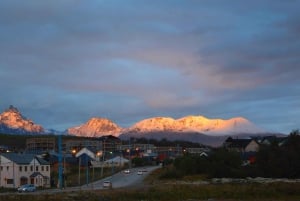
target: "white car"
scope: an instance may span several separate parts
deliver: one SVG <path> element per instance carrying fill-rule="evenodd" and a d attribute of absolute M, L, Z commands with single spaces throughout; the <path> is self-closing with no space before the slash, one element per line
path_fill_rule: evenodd
<path fill-rule="evenodd" d="M 142 175 L 143 173 L 142 169 L 141 171 L 140 169 L 137 173 L 138 175 Z"/>
<path fill-rule="evenodd" d="M 17 189 L 19 193 L 23 192 L 32 192 L 36 191 L 36 187 L 32 184 L 26 184 L 21 186 Z"/>
<path fill-rule="evenodd" d="M 131 170 L 128 169 L 124 170 L 124 172 L 125 174 L 129 174 L 131 172 L 129 171 Z"/>

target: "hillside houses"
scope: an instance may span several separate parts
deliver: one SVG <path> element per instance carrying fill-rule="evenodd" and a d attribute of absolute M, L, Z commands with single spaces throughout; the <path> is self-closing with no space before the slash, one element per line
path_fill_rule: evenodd
<path fill-rule="evenodd" d="M 223 145 L 225 148 L 231 151 L 246 152 L 257 152 L 259 148 L 259 143 L 254 139 L 234 139 L 230 137 L 228 138 L 227 138 Z"/>
<path fill-rule="evenodd" d="M 240 153 L 244 165 L 251 164 L 255 162 L 256 160 L 256 154 L 259 150 L 260 146 L 269 146 L 274 143 L 278 143 L 278 146 L 282 146 L 286 141 L 287 137 L 267 136 L 263 137 L 258 137 L 242 139 L 229 137 L 224 141 L 223 146 L 226 149 L 230 151 L 235 151 Z"/>
<path fill-rule="evenodd" d="M 279 146 L 281 146 L 285 144 L 288 138 L 288 137 L 267 136 L 266 136 L 262 137 L 257 137 L 242 139 L 244 138 L 237 138 L 235 139 L 231 137 L 229 137 L 224 141 L 223 146 L 225 148 L 231 151 L 236 151 L 245 153 L 246 152 L 256 152 L 259 150 L 259 146 L 262 145 L 268 146 L 274 143 L 275 143 Z"/>
<path fill-rule="evenodd" d="M 274 143 L 278 144 L 278 146 L 280 146 L 284 145 L 287 141 L 288 137 L 281 137 L 271 136 L 267 136 L 265 137 L 260 140 L 259 139 L 260 144 L 266 145 L 270 145 Z"/>

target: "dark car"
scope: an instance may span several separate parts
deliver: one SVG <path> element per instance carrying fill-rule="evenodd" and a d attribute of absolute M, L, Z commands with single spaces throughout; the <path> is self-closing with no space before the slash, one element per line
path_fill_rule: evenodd
<path fill-rule="evenodd" d="M 21 186 L 17 189 L 19 193 L 23 192 L 32 192 L 36 191 L 36 187 L 32 184 L 26 184 Z"/>

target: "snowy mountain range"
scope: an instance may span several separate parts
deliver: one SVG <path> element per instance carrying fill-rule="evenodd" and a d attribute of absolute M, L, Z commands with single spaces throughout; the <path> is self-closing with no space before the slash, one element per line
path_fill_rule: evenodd
<path fill-rule="evenodd" d="M 88 137 L 100 137 L 106 135 L 111 135 L 125 139 L 131 137 L 139 137 L 160 139 L 164 138 L 172 140 L 205 141 L 220 139 L 224 139 L 225 136 L 256 135 L 260 135 L 267 134 L 267 131 L 258 127 L 248 120 L 242 117 L 237 117 L 229 119 L 210 119 L 203 116 L 187 116 L 178 119 L 174 119 L 170 117 L 155 117 L 142 120 L 134 124 L 128 128 L 122 128 L 112 121 L 106 118 L 97 118 L 95 117 L 90 119 L 85 123 L 81 125 L 69 128 L 66 130 L 65 134 Z M 11 106 L 0 115 L 0 132 L 4 133 L 21 134 L 45 134 L 48 132 L 43 127 L 24 117 L 22 115 L 17 108 Z"/>
<path fill-rule="evenodd" d="M 200 133 L 213 136 L 222 136 L 230 134 L 234 135 L 242 133 L 265 133 L 266 131 L 258 127 L 246 119 L 241 117 L 232 118 L 227 120 L 221 119 L 210 119 L 203 116 L 187 116 L 179 119 L 175 119 L 168 117 L 156 117 L 143 120 L 135 124 L 131 127 L 127 129 L 127 132 L 135 132 L 139 133 L 154 132 L 163 132 L 161 131 L 170 132 L 193 132 Z"/>

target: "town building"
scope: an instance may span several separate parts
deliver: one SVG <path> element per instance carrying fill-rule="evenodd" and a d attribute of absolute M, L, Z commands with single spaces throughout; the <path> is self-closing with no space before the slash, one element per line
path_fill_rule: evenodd
<path fill-rule="evenodd" d="M 0 145 L 0 153 L 7 153 L 11 151 L 9 147 L 5 145 Z"/>
<path fill-rule="evenodd" d="M 94 138 L 88 139 L 77 138 L 73 139 L 69 139 L 63 140 L 62 145 L 62 150 L 66 153 L 76 152 L 80 150 L 85 147 L 86 148 L 94 152 L 96 152 L 100 150 L 102 150 L 102 142 L 99 140 Z"/>
<path fill-rule="evenodd" d="M 26 141 L 26 151 L 32 153 L 37 153 L 44 152 L 55 151 L 57 147 L 56 146 L 56 141 L 55 137 L 37 137 L 33 138 L 28 138 Z"/>
<path fill-rule="evenodd" d="M 113 152 L 117 151 L 117 147 L 119 147 L 122 143 L 121 139 L 120 139 L 116 137 L 111 135 L 106 135 L 108 136 L 103 136 L 97 139 L 102 142 L 102 149 L 100 149 L 104 152 Z"/>
<path fill-rule="evenodd" d="M 38 187 L 50 187 L 50 165 L 48 162 L 37 156 L 32 154 L 5 153 L 1 153 L 0 156 L 0 187 L 11 188 L 16 188 L 24 184 L 33 184 Z"/>
<path fill-rule="evenodd" d="M 257 152 L 259 148 L 259 145 L 257 141 L 253 139 L 233 139 L 232 137 L 228 137 L 230 138 L 227 138 L 223 145 L 225 148 L 231 151 L 246 152 Z"/>

